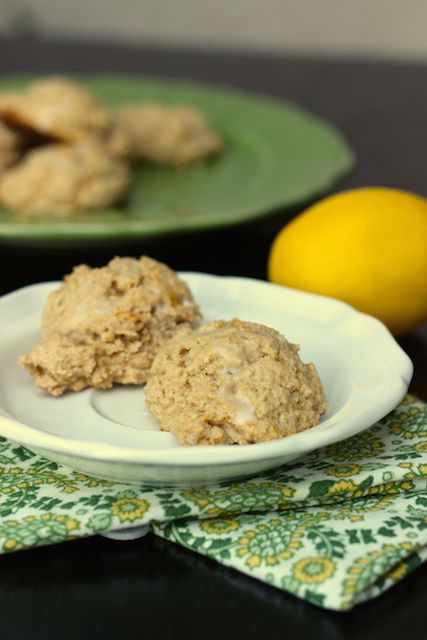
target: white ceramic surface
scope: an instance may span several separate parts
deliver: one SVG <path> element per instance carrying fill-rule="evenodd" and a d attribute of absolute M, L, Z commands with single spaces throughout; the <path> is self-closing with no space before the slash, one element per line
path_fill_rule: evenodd
<path fill-rule="evenodd" d="M 59 283 L 43 283 L 24 288 L 0 298 L 0 434 L 27 446 L 48 458 L 89 474 L 125 482 L 151 484 L 190 485 L 223 481 L 254 474 L 270 469 L 320 447 L 345 439 L 368 427 L 395 407 L 407 390 L 412 374 L 412 363 L 387 330 L 380 322 L 338 301 L 251 279 L 187 273 L 180 275 L 187 281 L 202 309 L 205 321 L 236 317 L 269 325 L 278 330 L 289 340 L 300 344 L 302 360 L 316 363 L 330 408 L 320 424 L 308 431 L 279 440 L 254 445 L 182 447 L 170 433 L 160 432 L 154 419 L 145 408 L 143 388 L 118 387 L 107 391 L 87 390 L 54 398 L 36 390 L 30 377 L 17 362 L 19 355 L 29 350 L 38 339 L 40 316 L 47 295 Z"/>

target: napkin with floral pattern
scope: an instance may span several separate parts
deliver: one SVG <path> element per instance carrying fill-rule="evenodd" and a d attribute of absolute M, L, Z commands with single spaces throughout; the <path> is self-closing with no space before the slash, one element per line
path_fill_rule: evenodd
<path fill-rule="evenodd" d="M 344 610 L 381 593 L 406 576 L 427 558 L 427 405 L 408 395 L 398 408 L 377 424 L 350 439 L 314 452 L 294 462 L 245 481 L 187 489 L 152 488 L 115 483 L 93 478 L 51 462 L 15 443 L 0 437 L 0 552 L 10 552 L 145 524 L 156 534 L 325 608 Z"/>

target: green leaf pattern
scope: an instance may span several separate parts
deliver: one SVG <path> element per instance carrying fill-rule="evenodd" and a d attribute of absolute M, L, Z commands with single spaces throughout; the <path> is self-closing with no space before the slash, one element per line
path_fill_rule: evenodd
<path fill-rule="evenodd" d="M 149 523 L 154 533 L 323 607 L 342 611 L 381 593 L 413 571 L 427 556 L 427 405 L 408 395 L 397 409 L 369 429 L 347 440 L 316 451 L 294 462 L 254 478 L 238 482 L 185 489 L 153 488 L 115 483 L 91 477 L 49 461 L 21 446 L 0 437 L 0 552 L 10 552 Z"/>

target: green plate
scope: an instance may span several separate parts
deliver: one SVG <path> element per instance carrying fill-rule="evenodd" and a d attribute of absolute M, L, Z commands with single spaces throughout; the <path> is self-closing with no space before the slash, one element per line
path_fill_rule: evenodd
<path fill-rule="evenodd" d="M 224 153 L 202 165 L 179 170 L 140 165 L 135 169 L 133 187 L 127 203 L 121 207 L 56 219 L 52 217 L 28 218 L 0 209 L 0 239 L 31 241 L 142 237 L 235 224 L 262 216 L 280 208 L 289 207 L 313 197 L 330 188 L 336 180 L 350 170 L 354 161 L 352 152 L 339 132 L 329 124 L 292 104 L 228 89 L 194 84 L 187 82 L 123 76 L 85 76 L 79 79 L 112 108 L 125 102 L 155 100 L 173 104 L 186 103 L 199 108 L 206 114 L 212 125 L 225 138 L 226 148 Z M 4 77 L 0 82 L 0 90 L 25 86 L 31 77 Z"/>

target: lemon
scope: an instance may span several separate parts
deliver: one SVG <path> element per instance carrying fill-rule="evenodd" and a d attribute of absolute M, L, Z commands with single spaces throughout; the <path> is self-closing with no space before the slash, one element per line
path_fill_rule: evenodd
<path fill-rule="evenodd" d="M 412 193 L 386 188 L 362 188 L 336 194 L 317 203 L 298 216 L 282 229 L 273 242 L 268 261 L 268 276 L 272 282 L 337 298 L 350 304 L 361 311 L 377 317 L 385 323 L 394 335 L 400 335 L 414 328 L 427 318 L 427 200 Z"/>

